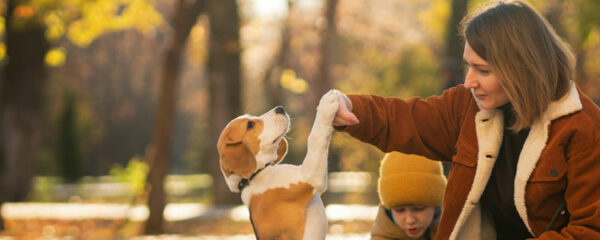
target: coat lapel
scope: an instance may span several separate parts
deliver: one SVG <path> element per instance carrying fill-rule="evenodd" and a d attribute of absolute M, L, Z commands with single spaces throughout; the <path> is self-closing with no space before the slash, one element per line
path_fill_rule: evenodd
<path fill-rule="evenodd" d="M 491 175 L 492 169 L 497 158 L 501 144 L 503 135 L 503 125 L 504 120 L 502 111 L 495 109 L 493 110 L 482 110 L 477 113 L 475 117 L 475 123 L 477 139 L 479 148 L 478 150 L 476 171 L 470 192 L 468 193 L 467 198 L 460 215 L 457 221 L 454 229 L 451 234 L 450 239 L 480 239 L 482 234 L 482 223 L 479 200 Z"/>

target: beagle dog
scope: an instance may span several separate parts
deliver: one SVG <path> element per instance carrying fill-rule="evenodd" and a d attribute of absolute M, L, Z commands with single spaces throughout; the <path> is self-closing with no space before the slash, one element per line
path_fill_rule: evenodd
<path fill-rule="evenodd" d="M 231 192 L 241 192 L 242 201 L 249 208 L 251 220 L 257 239 L 308 239 L 312 240 L 325 239 L 328 228 L 323 202 L 319 196 L 327 189 L 327 165 L 328 149 L 333 130 L 332 123 L 339 106 L 337 98 L 339 91 L 331 90 L 322 97 L 317 108 L 316 118 L 308 139 L 307 153 L 301 166 L 280 163 L 287 152 L 288 143 L 284 137 L 290 128 L 290 119 L 283 107 L 279 106 L 260 116 L 243 115 L 229 122 L 220 135 L 217 146 L 220 158 L 220 167 Z"/>

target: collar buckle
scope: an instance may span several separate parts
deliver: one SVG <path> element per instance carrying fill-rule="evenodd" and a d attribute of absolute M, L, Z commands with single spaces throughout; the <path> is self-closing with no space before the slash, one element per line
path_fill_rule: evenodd
<path fill-rule="evenodd" d="M 238 188 L 239 192 L 242 192 L 244 188 L 245 188 L 249 185 L 251 180 L 263 170 L 267 167 L 271 165 L 271 163 L 267 163 L 264 167 L 258 170 L 251 175 L 249 179 L 243 178 L 238 184 Z"/>

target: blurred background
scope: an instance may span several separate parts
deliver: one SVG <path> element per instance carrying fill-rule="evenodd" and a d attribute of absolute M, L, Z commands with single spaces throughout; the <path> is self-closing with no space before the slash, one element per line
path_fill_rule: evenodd
<path fill-rule="evenodd" d="M 320 96 L 333 87 L 347 93 L 365 93 L 402 97 L 439 95 L 444 89 L 463 82 L 462 44 L 457 27 L 466 12 L 488 2 L 479 0 L 8 0 L 0 2 L 0 201 L 0 239 L 254 239 L 246 210 L 242 205 L 239 195 L 230 193 L 219 169 L 216 141 L 227 121 L 245 113 L 259 115 L 277 105 L 283 105 L 292 118 L 289 151 L 284 163 L 299 164 L 304 158 L 307 138 Z M 377 205 L 376 180 L 381 152 L 342 133 L 335 133 L 329 159 L 329 189 L 323 196 L 330 222 L 328 239 L 367 239 Z M 600 0 L 531 0 L 531 4 L 543 14 L 577 54 L 577 83 L 586 94 L 600 104 Z"/>

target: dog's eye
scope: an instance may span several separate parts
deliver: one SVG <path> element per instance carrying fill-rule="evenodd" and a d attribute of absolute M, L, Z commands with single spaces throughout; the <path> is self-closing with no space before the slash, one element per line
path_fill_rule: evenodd
<path fill-rule="evenodd" d="M 254 122 L 250 121 L 248 121 L 247 124 L 247 128 L 248 130 L 253 128 L 254 126 Z"/>

